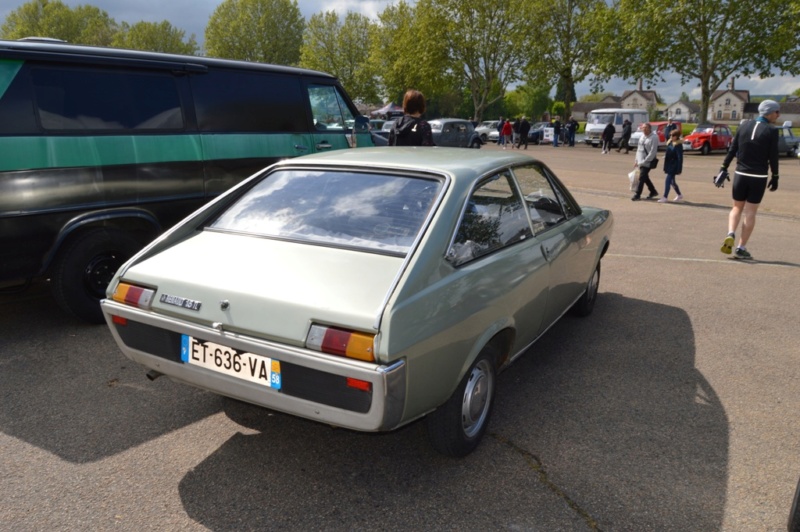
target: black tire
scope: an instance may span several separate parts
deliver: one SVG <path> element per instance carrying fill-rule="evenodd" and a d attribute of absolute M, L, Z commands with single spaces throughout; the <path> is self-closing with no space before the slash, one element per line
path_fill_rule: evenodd
<path fill-rule="evenodd" d="M 596 301 L 599 288 L 600 275 L 601 271 L 601 264 L 598 262 L 597 266 L 587 285 L 586 289 L 581 298 L 577 300 L 571 309 L 571 313 L 576 316 L 583 317 L 589 316 L 592 312 Z"/>
<path fill-rule="evenodd" d="M 472 142 L 470 148 L 476 149 L 480 149 L 482 144 L 481 144 L 480 140 L 476 139 Z"/>
<path fill-rule="evenodd" d="M 97 324 L 105 323 L 99 303 L 105 296 L 106 287 L 120 266 L 142 247 L 142 243 L 125 232 L 111 229 L 93 229 L 78 235 L 70 240 L 60 252 L 53 269 L 51 279 L 53 295 L 56 301 L 66 312 L 86 322 Z"/>
<path fill-rule="evenodd" d="M 447 402 L 426 417 L 426 426 L 430 442 L 436 451 L 448 456 L 463 457 L 472 452 L 479 444 L 487 428 L 493 407 L 496 384 L 496 362 L 498 358 L 498 350 L 491 345 L 487 345 L 483 349 Z"/>
<path fill-rule="evenodd" d="M 800 532 L 800 481 L 799 481 L 796 489 L 788 521 L 788 532 Z"/>
<path fill-rule="evenodd" d="M 708 155 L 710 152 L 711 151 L 710 146 L 708 143 L 704 143 L 702 147 L 701 148 L 701 155 Z"/>
<path fill-rule="evenodd" d="M 484 144 L 488 142 L 488 138 L 486 134 L 481 134 L 480 137 L 482 143 L 484 143 Z"/>

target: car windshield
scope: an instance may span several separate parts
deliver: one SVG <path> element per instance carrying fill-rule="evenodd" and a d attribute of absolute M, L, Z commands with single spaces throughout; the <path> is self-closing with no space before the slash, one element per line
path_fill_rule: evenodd
<path fill-rule="evenodd" d="M 613 123 L 615 115 L 614 113 L 590 113 L 589 121 L 587 122 L 594 124 L 606 124 Z"/>
<path fill-rule="evenodd" d="M 698 125 L 694 131 L 694 133 L 713 133 L 714 129 L 714 125 L 702 124 Z"/>
<path fill-rule="evenodd" d="M 439 180 L 375 173 L 362 173 L 349 171 L 285 169 L 274 172 L 247 192 L 210 225 L 212 229 L 285 239 L 399 254 L 406 254 L 416 238 L 443 185 Z"/>

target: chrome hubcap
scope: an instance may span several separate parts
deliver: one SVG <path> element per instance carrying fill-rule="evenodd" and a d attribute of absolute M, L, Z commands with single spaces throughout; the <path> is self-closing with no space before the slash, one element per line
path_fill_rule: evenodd
<path fill-rule="evenodd" d="M 481 429 L 488 414 L 494 383 L 490 365 L 488 361 L 482 359 L 471 371 L 464 393 L 462 404 L 462 427 L 466 436 L 470 438 L 475 436 Z"/>

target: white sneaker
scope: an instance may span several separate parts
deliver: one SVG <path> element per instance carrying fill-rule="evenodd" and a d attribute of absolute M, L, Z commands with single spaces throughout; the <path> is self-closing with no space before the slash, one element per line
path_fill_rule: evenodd
<path fill-rule="evenodd" d="M 682 201 L 683 200 L 683 196 L 680 194 L 676 196 L 673 201 L 676 202 Z"/>
<path fill-rule="evenodd" d="M 668 202 L 668 199 L 666 197 L 662 197 L 656 202 L 660 203 L 664 203 Z"/>

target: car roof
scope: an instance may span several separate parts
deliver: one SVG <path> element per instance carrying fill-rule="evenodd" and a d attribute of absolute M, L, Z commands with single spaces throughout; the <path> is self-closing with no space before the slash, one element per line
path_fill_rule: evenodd
<path fill-rule="evenodd" d="M 436 119 L 431 120 L 428 122 L 438 122 L 442 123 L 453 122 L 465 122 L 468 120 L 456 118 L 438 118 Z"/>
<path fill-rule="evenodd" d="M 277 163 L 278 167 L 320 166 L 355 167 L 393 171 L 408 171 L 451 176 L 455 181 L 472 183 L 476 178 L 501 168 L 508 166 L 534 162 L 534 158 L 512 152 L 498 152 L 490 150 L 472 150 L 461 148 L 427 147 L 377 147 L 373 148 L 346 149 L 314 154 L 285 160 Z"/>

